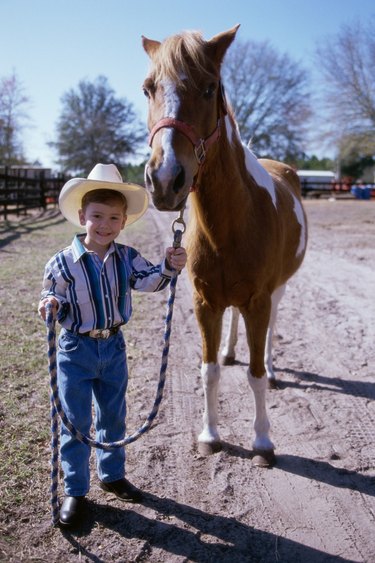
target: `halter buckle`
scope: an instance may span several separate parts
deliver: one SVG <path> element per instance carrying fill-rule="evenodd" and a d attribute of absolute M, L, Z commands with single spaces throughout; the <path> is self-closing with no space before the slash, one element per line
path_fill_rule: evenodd
<path fill-rule="evenodd" d="M 204 139 L 200 139 L 198 144 L 194 146 L 194 149 L 195 155 L 199 164 L 202 164 L 206 157 L 206 152 L 205 141 Z"/>

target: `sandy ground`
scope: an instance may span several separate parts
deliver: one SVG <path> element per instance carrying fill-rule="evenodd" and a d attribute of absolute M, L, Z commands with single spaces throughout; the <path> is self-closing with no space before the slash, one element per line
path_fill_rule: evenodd
<path fill-rule="evenodd" d="M 23 544 L 22 561 L 163 562 L 342 562 L 375 562 L 375 367 L 374 328 L 375 201 L 305 201 L 310 227 L 310 240 L 305 262 L 290 284 L 280 307 L 274 356 L 279 389 L 268 391 L 267 402 L 278 463 L 272 470 L 252 466 L 252 438 L 253 400 L 246 376 L 248 357 L 243 324 L 241 323 L 236 365 L 222 368 L 219 404 L 219 429 L 225 445 L 220 453 L 204 458 L 197 451 L 197 436 L 201 429 L 203 398 L 200 376 L 200 339 L 192 308 L 190 285 L 185 272 L 179 277 L 174 314 L 166 389 L 156 424 L 150 432 L 127 448 L 127 477 L 146 492 L 144 504 L 128 506 L 102 492 L 94 475 L 89 497 L 86 523 L 74 532 L 50 528 L 48 498 L 41 500 L 42 514 L 27 548 Z M 128 427 L 130 433 L 141 424 L 151 408 L 159 373 L 166 296 L 160 295 L 136 295 L 134 321 L 125 329 L 131 374 L 128 397 Z M 176 216 L 150 211 L 140 225 L 128 229 L 128 241 L 151 258 L 157 257 L 171 238 L 170 222 Z"/>

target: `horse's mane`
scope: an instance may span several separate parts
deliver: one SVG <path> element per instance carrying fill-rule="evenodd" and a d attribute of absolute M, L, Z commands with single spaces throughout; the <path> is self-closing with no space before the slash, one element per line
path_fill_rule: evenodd
<path fill-rule="evenodd" d="M 190 84 L 197 84 L 192 72 L 193 67 L 198 73 L 211 77 L 213 73 L 209 71 L 204 47 L 206 42 L 203 38 L 201 33 L 196 31 L 186 31 L 167 38 L 161 43 L 160 47 L 152 57 L 154 78 L 157 81 L 163 78 L 168 78 L 183 88 L 186 79 Z"/>

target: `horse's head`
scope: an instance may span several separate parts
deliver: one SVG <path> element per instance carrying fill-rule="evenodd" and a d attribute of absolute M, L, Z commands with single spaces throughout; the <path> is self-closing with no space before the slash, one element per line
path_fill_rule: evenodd
<path fill-rule="evenodd" d="M 158 210 L 182 210 L 198 172 L 206 157 L 206 152 L 217 139 L 220 132 L 220 117 L 226 112 L 220 79 L 220 67 L 227 49 L 233 40 L 239 25 L 206 41 L 196 32 L 187 32 L 170 37 L 163 42 L 142 38 L 143 46 L 151 60 L 151 69 L 143 85 L 144 91 L 149 103 L 148 124 L 150 132 L 151 155 L 145 170 L 145 184 L 152 194 L 153 202 Z"/>

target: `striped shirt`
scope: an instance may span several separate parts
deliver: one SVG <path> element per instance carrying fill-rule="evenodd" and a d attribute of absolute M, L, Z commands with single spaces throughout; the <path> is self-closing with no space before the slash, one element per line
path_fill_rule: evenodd
<path fill-rule="evenodd" d="M 138 251 L 131 247 L 113 242 L 102 262 L 96 253 L 87 250 L 81 240 L 84 234 L 75 237 L 71 245 L 54 255 L 48 262 L 45 268 L 41 297 L 54 296 L 59 304 L 57 319 L 63 327 L 76 333 L 83 333 L 95 329 L 104 329 L 128 322 L 132 312 L 131 290 L 150 292 L 162 290 L 168 285 L 173 271 L 169 269 L 165 260 L 160 264 L 155 266 L 140 255 Z"/>

